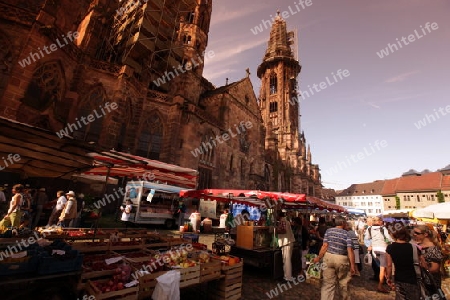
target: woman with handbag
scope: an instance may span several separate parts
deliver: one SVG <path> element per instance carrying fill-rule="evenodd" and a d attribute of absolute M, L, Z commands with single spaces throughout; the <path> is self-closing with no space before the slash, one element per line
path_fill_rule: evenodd
<path fill-rule="evenodd" d="M 395 242 L 387 246 L 386 251 L 386 258 L 387 262 L 386 273 L 386 283 L 393 289 L 395 289 L 395 300 L 421 300 L 420 290 L 414 266 L 414 254 L 413 247 L 418 247 L 409 243 L 411 239 L 409 232 L 404 226 L 392 232 Z M 393 263 L 395 266 L 395 275 L 392 279 L 392 269 Z"/>
<path fill-rule="evenodd" d="M 416 225 L 413 231 L 414 239 L 421 249 L 422 254 L 427 264 L 426 268 L 433 276 L 434 281 L 437 287 L 441 289 L 441 265 L 444 257 L 441 251 L 436 232 L 425 225 Z"/>

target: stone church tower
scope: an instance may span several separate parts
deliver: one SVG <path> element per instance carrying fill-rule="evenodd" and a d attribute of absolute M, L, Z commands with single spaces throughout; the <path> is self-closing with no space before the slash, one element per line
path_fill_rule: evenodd
<path fill-rule="evenodd" d="M 262 118 L 267 131 L 265 147 L 267 151 L 267 160 L 273 167 L 274 189 L 319 196 L 321 187 L 319 169 L 317 165 L 313 165 L 310 150 L 305 147 L 306 142 L 303 132 L 300 134 L 299 117 L 300 107 L 299 102 L 297 78 L 301 70 L 301 66 L 295 55 L 296 34 L 292 31 L 287 31 L 286 22 L 278 14 L 272 25 L 269 42 L 262 63 L 258 66 L 257 75 L 261 80 L 259 102 Z"/>

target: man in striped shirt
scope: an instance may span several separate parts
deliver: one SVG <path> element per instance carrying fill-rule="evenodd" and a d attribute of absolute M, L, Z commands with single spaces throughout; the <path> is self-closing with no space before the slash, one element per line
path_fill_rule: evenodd
<path fill-rule="evenodd" d="M 323 277 L 321 291 L 321 300 L 325 300 L 334 299 L 336 288 L 336 281 L 337 279 L 340 289 L 340 293 L 343 300 L 349 300 L 348 283 L 355 272 L 354 254 L 352 240 L 345 229 L 346 227 L 346 221 L 342 216 L 337 216 L 335 220 L 336 227 L 327 229 L 324 237 L 323 244 L 318 256 L 314 259 L 314 263 L 318 263 L 323 257 L 322 270 Z"/>

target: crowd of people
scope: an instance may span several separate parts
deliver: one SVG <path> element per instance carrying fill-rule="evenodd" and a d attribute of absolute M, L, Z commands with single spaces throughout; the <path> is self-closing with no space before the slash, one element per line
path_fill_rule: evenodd
<path fill-rule="evenodd" d="M 0 229 L 3 231 L 9 228 L 27 228 L 32 230 L 42 223 L 42 215 L 45 207 L 50 207 L 52 210 L 47 222 L 45 225 L 48 227 L 55 225 L 65 227 L 77 227 L 79 224 L 83 204 L 82 200 L 77 200 L 75 192 L 73 191 L 66 192 L 62 191 L 57 191 L 55 200 L 49 200 L 48 194 L 46 188 L 42 187 L 35 189 L 28 186 L 29 185 L 16 184 L 10 190 L 7 184 L 0 188 L 0 214 L 1 218 L 0 225 Z"/>
<path fill-rule="evenodd" d="M 376 281 L 376 290 L 381 293 L 395 292 L 395 299 L 414 300 L 422 299 L 419 284 L 421 274 L 416 273 L 415 265 L 419 265 L 431 275 L 434 287 L 436 290 L 441 288 L 443 269 L 445 258 L 442 252 L 442 238 L 436 228 L 424 224 L 408 226 L 401 222 L 388 224 L 384 223 L 381 217 L 369 218 L 355 222 L 347 222 L 343 217 L 337 216 L 334 221 L 334 227 L 326 229 L 323 240 L 323 244 L 318 255 L 314 260 L 315 264 L 322 261 L 322 265 L 327 266 L 322 271 L 321 299 L 332 299 L 339 288 L 342 299 L 349 299 L 348 285 L 352 277 L 358 275 L 362 265 L 363 249 L 367 250 L 371 262 L 374 275 L 371 279 Z M 441 298 L 429 298 L 433 299 L 443 299 Z"/>

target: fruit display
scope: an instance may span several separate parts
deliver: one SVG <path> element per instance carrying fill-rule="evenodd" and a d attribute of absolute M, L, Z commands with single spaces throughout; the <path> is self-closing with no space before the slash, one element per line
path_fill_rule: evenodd
<path fill-rule="evenodd" d="M 223 264 L 231 266 L 236 264 L 240 262 L 240 258 L 233 256 L 229 256 L 223 255 L 218 257 L 216 256 L 213 258 L 221 260 Z"/>
<path fill-rule="evenodd" d="M 105 280 L 93 281 L 91 283 L 95 290 L 99 293 L 106 293 L 114 291 L 117 291 L 125 289 L 130 280 L 131 276 L 131 269 L 130 265 L 122 263 L 121 265 L 116 268 L 113 276 L 109 280 Z"/>
<path fill-rule="evenodd" d="M 118 262 L 109 264 L 105 261 L 108 259 L 119 257 L 121 256 L 114 254 L 111 255 L 101 254 L 99 255 L 85 255 L 83 261 L 83 271 L 86 272 L 106 271 L 109 270 L 111 271 L 117 269 L 122 263 L 123 265 L 123 260 L 119 260 Z"/>

